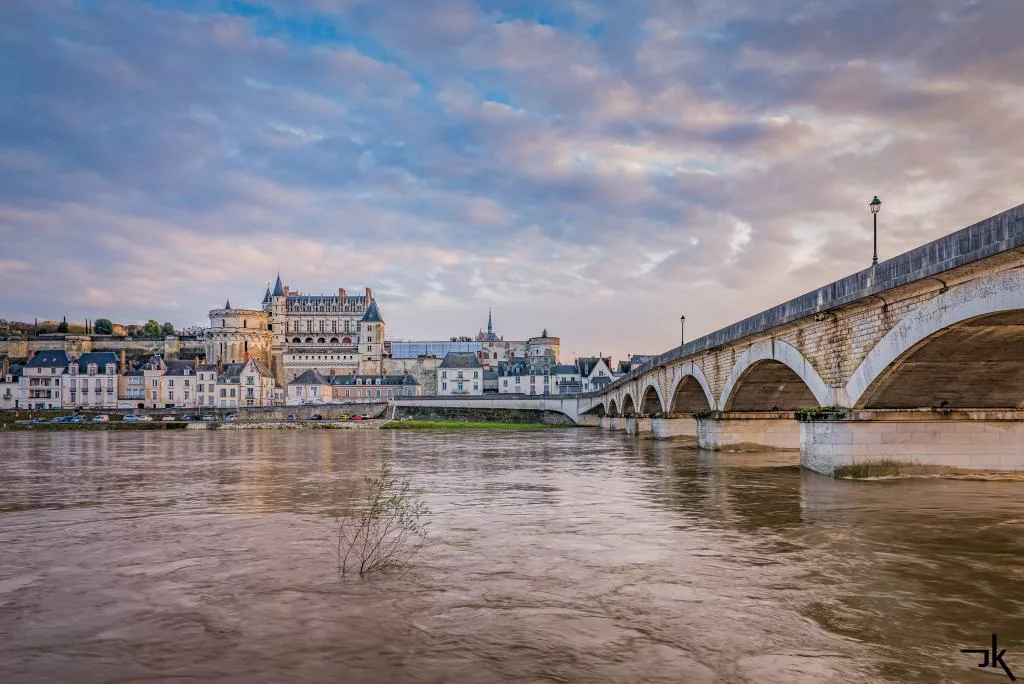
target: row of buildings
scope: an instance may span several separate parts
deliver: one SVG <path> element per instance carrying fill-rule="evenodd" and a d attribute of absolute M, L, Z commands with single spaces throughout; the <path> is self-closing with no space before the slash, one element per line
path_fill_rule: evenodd
<path fill-rule="evenodd" d="M 5 365 L 0 380 L 0 408 L 64 408 L 68 407 L 131 408 L 228 408 L 386 400 L 395 396 L 479 394 L 568 394 L 598 390 L 645 357 L 637 357 L 614 368 L 609 357 L 584 357 L 565 364 L 560 362 L 560 340 L 546 331 L 524 340 L 506 340 L 495 332 L 490 311 L 486 327 L 473 338 L 427 341 L 386 341 L 385 322 L 371 290 L 349 295 L 343 288 L 329 295 L 311 295 L 292 290 L 277 276 L 273 286 L 267 286 L 259 308 L 233 308 L 229 302 L 209 312 L 210 324 L 204 334 L 205 362 L 170 360 L 155 355 L 145 363 L 130 367 L 114 352 L 41 351 L 22 366 Z"/>
<path fill-rule="evenodd" d="M 264 363 L 252 358 L 233 364 L 202 364 L 197 361 L 175 361 L 154 357 L 137 368 L 128 366 L 123 358 L 111 352 L 91 352 L 75 357 L 62 350 L 44 350 L 22 365 L 12 365 L 4 357 L 0 371 L 0 409 L 109 409 L 120 408 L 227 409 L 336 402 L 365 403 L 384 401 L 398 394 L 414 395 L 420 392 L 420 385 L 412 376 L 392 377 L 373 375 L 323 377 L 311 370 L 285 388 L 280 387 Z M 322 379 L 324 388 L 310 402 L 304 391 L 314 376 Z"/>

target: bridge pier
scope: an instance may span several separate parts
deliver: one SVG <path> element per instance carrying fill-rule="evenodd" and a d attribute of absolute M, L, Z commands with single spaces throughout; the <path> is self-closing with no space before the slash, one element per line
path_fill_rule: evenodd
<path fill-rule="evenodd" d="M 631 416 L 624 419 L 625 423 L 625 429 L 628 435 L 634 435 L 647 434 L 651 433 L 651 424 L 653 419 L 644 417 Z"/>
<path fill-rule="evenodd" d="M 679 437 L 690 437 L 692 438 L 697 436 L 697 427 L 695 419 L 690 416 L 679 416 L 681 417 L 659 418 L 651 419 L 651 431 L 654 438 L 659 439 L 669 439 Z"/>
<path fill-rule="evenodd" d="M 830 476 L 836 467 L 883 461 L 895 462 L 901 467 L 912 466 L 921 470 L 951 468 L 969 470 L 1024 471 L 1024 410 L 858 410 L 817 420 L 800 421 L 801 463 L 805 468 Z"/>
<path fill-rule="evenodd" d="M 698 447 L 702 449 L 716 450 L 744 448 L 749 449 L 775 449 L 796 450 L 801 448 L 801 426 L 794 418 L 794 412 L 718 412 L 709 416 L 696 417 L 696 432 Z"/>

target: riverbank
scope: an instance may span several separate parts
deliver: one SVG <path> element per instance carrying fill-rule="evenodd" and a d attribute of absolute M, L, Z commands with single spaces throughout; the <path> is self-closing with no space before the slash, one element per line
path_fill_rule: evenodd
<path fill-rule="evenodd" d="M 208 430 L 308 430 L 357 429 L 378 429 L 384 421 L 379 419 L 357 421 L 215 421 L 171 421 L 135 422 L 113 421 L 98 423 L 35 423 L 23 422 L 0 425 L 0 434 L 7 432 L 55 432 L 78 431 L 105 431 Z"/>
<path fill-rule="evenodd" d="M 421 429 L 429 430 L 434 429 L 463 429 L 486 430 L 535 429 L 563 429 L 577 426 L 569 424 L 525 423 L 467 421 L 417 420 L 395 420 L 382 425 L 380 429 L 406 429 L 410 430 Z"/>

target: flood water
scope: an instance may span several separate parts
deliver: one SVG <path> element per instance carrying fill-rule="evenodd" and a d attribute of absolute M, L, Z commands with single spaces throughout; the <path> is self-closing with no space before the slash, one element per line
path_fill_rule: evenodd
<path fill-rule="evenodd" d="M 1008 681 L 999 669 L 979 669 L 980 656 L 960 654 L 960 648 L 988 648 L 994 631 L 1015 675 L 1024 677 L 1024 484 L 935 480 L 880 483 L 839 482 L 799 469 L 796 453 L 707 453 L 681 445 L 586 429 L 499 432 L 283 431 L 158 433 L 70 432 L 0 436 L 0 682 L 595 682 Z M 386 457 L 419 488 L 432 511 L 428 543 L 404 572 L 342 583 L 336 575 L 331 514 L 358 493 L 358 483 Z"/>

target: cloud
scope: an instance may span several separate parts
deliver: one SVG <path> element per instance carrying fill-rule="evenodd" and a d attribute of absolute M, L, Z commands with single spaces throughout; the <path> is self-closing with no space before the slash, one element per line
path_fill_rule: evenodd
<path fill-rule="evenodd" d="M 247 3 L 58 1 L 0 4 L 0 241 L 0 277 L 6 318 L 102 317 L 196 323 L 224 299 L 254 307 L 278 267 L 291 286 L 315 293 L 372 286 L 387 317 L 389 335 L 436 339 L 474 332 L 492 305 L 500 332 L 513 339 L 548 329 L 561 336 L 567 353 L 657 353 L 676 344 L 679 313 L 686 313 L 689 334 L 708 332 L 865 266 L 870 256 L 869 198 L 881 195 L 880 238 L 883 259 L 1018 203 L 1024 164 L 1024 52 L 1014 31 L 1024 19 L 1024 5 L 994 0 L 784 2 L 640 0 L 634 3 L 440 0 L 251 0 Z"/>

